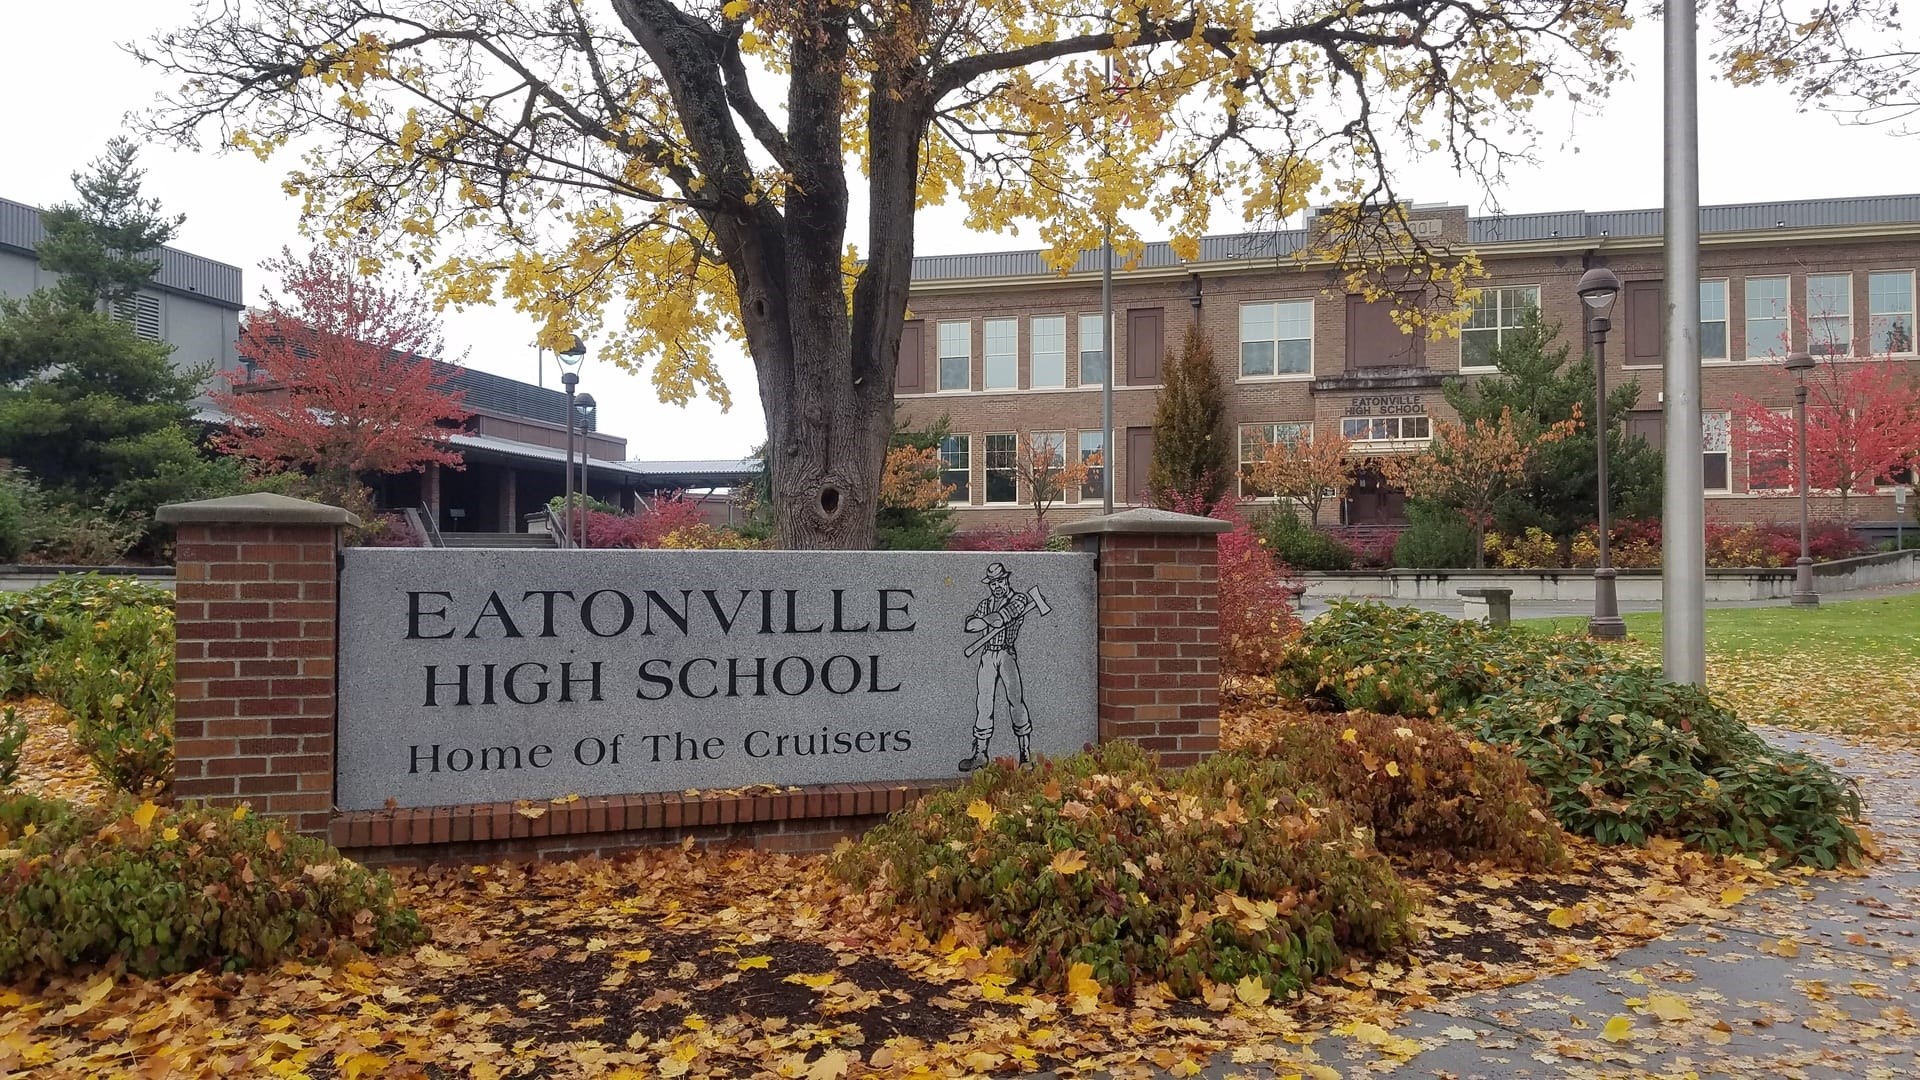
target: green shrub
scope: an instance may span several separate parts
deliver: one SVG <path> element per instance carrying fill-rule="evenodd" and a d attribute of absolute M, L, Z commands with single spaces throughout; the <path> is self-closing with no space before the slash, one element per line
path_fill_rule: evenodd
<path fill-rule="evenodd" d="M 1178 776 L 1162 772 L 1142 751 L 1128 743 L 1111 744 L 1027 771 L 990 766 L 959 789 L 930 796 L 841 851 L 832 865 L 838 876 L 868 888 L 884 907 L 903 909 L 936 938 L 964 920 L 980 928 L 989 944 L 1016 949 L 1019 976 L 1047 988 L 1061 988 L 1074 964 L 1089 964 L 1092 976 L 1124 998 L 1134 986 L 1165 980 L 1177 994 L 1194 995 L 1206 984 L 1253 978 L 1276 994 L 1288 994 L 1338 967 L 1349 952 L 1386 952 L 1409 940 L 1409 899 L 1391 869 L 1336 806 L 1310 806 L 1287 790 L 1270 764 L 1241 754 L 1223 754 Z"/>
<path fill-rule="evenodd" d="M 1843 820 L 1859 817 L 1861 803 L 1854 784 L 1809 756 L 1773 748 L 1699 688 L 1666 682 L 1653 670 L 1635 666 L 1578 680 L 1532 679 L 1469 709 L 1458 721 L 1485 740 L 1510 746 L 1549 795 L 1554 813 L 1565 827 L 1608 843 L 1641 844 L 1654 835 L 1673 836 L 1712 852 L 1758 855 L 1772 848 L 1790 859 L 1829 868 L 1859 861 L 1860 838 Z"/>
<path fill-rule="evenodd" d="M 142 540 L 148 530 L 148 521 L 139 514 L 118 512 L 105 508 L 79 506 L 47 496 L 33 498 L 29 505 L 22 532 L 26 558 L 35 563 L 68 566 L 108 566 L 118 562 Z"/>
<path fill-rule="evenodd" d="M 1429 503 L 1415 502 L 1408 505 L 1409 527 L 1397 538 L 1393 551 L 1393 563 L 1396 567 L 1445 569 L 1475 566 L 1475 536 L 1471 524 L 1454 509 Z"/>
<path fill-rule="evenodd" d="M 108 782 L 120 790 L 136 794 L 169 786 L 173 770 L 174 636 L 172 611 L 168 607 L 136 605 L 117 608 L 96 619 L 83 615 L 67 615 L 53 621 L 59 633 L 35 671 L 35 686 L 70 714 L 76 739 Z"/>
<path fill-rule="evenodd" d="M 16 486 L 0 475 L 0 562 L 12 562 L 18 560 L 27 549 L 26 534 L 26 512 L 20 492 Z"/>
<path fill-rule="evenodd" d="M 1280 688 L 1296 696 L 1321 699 L 1349 709 L 1439 717 L 1486 741 L 1510 747 L 1548 796 L 1552 812 L 1564 828 L 1610 843 L 1641 843 L 1655 835 L 1675 836 L 1711 851 L 1760 854 L 1771 848 L 1799 861 L 1827 867 L 1857 860 L 1860 840 L 1844 820 L 1858 815 L 1859 799 L 1851 783 L 1809 757 L 1777 750 L 1699 689 L 1667 683 L 1654 669 L 1621 663 L 1584 638 L 1542 636 L 1377 604 L 1338 604 L 1308 625 L 1277 671 Z"/>
<path fill-rule="evenodd" d="M 1457 860 L 1489 860 L 1531 870 L 1558 864 L 1563 857 L 1558 828 L 1544 810 L 1545 800 L 1524 766 L 1509 750 L 1472 739 L 1444 723 L 1420 718 L 1354 712 L 1291 717 L 1260 742 L 1236 748 L 1250 755 L 1282 764 L 1291 782 L 1345 808 L 1357 823 L 1371 828 L 1378 848 L 1422 866 L 1446 866 Z"/>
<path fill-rule="evenodd" d="M 1536 675 L 1578 677 L 1603 670 L 1613 662 L 1600 647 L 1583 638 L 1538 636 L 1513 628 L 1493 629 L 1480 622 L 1453 619 L 1440 614 L 1370 602 L 1336 602 L 1328 612 L 1309 622 L 1287 652 L 1275 673 L 1281 689 L 1296 698 L 1324 700 L 1341 708 L 1410 716 L 1438 716 L 1461 709 Z"/>
<path fill-rule="evenodd" d="M 8 705 L 0 715 L 0 791 L 10 787 L 17 778 L 20 754 L 28 732 L 27 721 L 12 707 Z"/>
<path fill-rule="evenodd" d="M 0 797 L 0 846 L 11 850 L 0 870 L 0 980 L 59 972 L 120 957 L 132 972 L 152 976 L 213 964 L 229 969 L 267 965 L 345 941 L 367 950 L 384 950 L 410 945 L 423 938 L 418 916 L 395 901 L 390 880 L 345 859 L 323 841 L 288 833 L 280 823 L 235 811 L 198 806 L 162 811 L 150 803 L 90 808 L 25 796 Z"/>
<path fill-rule="evenodd" d="M 1354 551 L 1335 538 L 1307 523 L 1290 511 L 1280 510 L 1268 515 L 1256 525 L 1262 544 L 1277 558 L 1294 570 L 1319 571 L 1342 571 L 1351 569 L 1354 562 Z"/>
<path fill-rule="evenodd" d="M 0 697 L 36 691 L 35 673 L 45 659 L 46 651 L 61 634 L 64 622 L 76 617 L 91 621 L 125 607 L 172 608 L 173 598 L 171 591 L 142 583 L 136 578 L 84 574 L 63 576 L 27 592 L 0 593 Z"/>

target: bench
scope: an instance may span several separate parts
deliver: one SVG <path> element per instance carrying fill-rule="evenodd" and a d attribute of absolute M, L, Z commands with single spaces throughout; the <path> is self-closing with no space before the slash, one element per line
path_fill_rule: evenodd
<path fill-rule="evenodd" d="M 1493 627 L 1505 627 L 1511 624 L 1511 599 L 1513 590 L 1504 588 L 1469 588 L 1458 590 L 1458 594 L 1465 599 L 1463 619 L 1482 621 Z"/>

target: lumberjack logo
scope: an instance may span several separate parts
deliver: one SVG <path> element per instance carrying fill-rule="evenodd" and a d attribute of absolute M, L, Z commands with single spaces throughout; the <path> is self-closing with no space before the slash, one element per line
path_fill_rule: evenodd
<path fill-rule="evenodd" d="M 1024 620 L 1030 612 L 1045 617 L 1052 608 L 1037 585 L 1019 594 L 1012 590 L 1011 572 L 1000 562 L 990 564 L 982 583 L 988 586 L 989 595 L 980 602 L 965 621 L 965 630 L 981 635 L 963 650 L 966 657 L 978 656 L 976 707 L 970 756 L 958 762 L 959 771 L 970 772 L 988 764 L 988 748 L 996 727 L 995 712 L 997 706 L 1006 717 L 1016 739 L 1018 759 L 1022 765 L 1030 763 L 1032 722 L 1025 700 L 1017 644 Z"/>

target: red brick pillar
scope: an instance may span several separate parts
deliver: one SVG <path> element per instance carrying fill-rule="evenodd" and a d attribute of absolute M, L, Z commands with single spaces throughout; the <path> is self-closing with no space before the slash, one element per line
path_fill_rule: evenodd
<path fill-rule="evenodd" d="M 359 521 L 342 509 L 271 494 L 254 494 L 161 507 L 156 520 L 176 526 L 176 796 L 219 804 L 250 803 L 258 812 L 288 819 L 300 831 L 324 836 L 333 806 L 337 553 L 341 528 Z"/>
<path fill-rule="evenodd" d="M 1224 521 L 1151 509 L 1138 509 L 1064 524 L 1056 530 L 1097 555 L 1098 654 L 1097 679 L 1099 740 L 1129 739 L 1159 753 L 1164 764 L 1186 766 L 1219 749 L 1219 712 L 1217 536 L 1231 527 Z"/>

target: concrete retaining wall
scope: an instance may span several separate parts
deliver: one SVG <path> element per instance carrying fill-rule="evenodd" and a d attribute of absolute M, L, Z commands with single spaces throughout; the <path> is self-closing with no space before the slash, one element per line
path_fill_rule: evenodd
<path fill-rule="evenodd" d="M 1319 600 L 1375 598 L 1411 601 L 1458 601 L 1461 588 L 1511 588 L 1513 601 L 1592 602 L 1593 580 L 1590 568 L 1548 571 L 1500 569 L 1470 570 L 1380 570 L 1301 573 L 1308 597 Z M 1814 565 L 1816 591 L 1826 593 L 1920 582 L 1920 550 L 1876 554 Z M 1709 569 L 1706 573 L 1706 601 L 1731 602 L 1785 599 L 1792 593 L 1793 568 Z M 1659 569 L 1617 571 L 1617 595 L 1621 602 L 1659 603 L 1663 593 Z"/>

